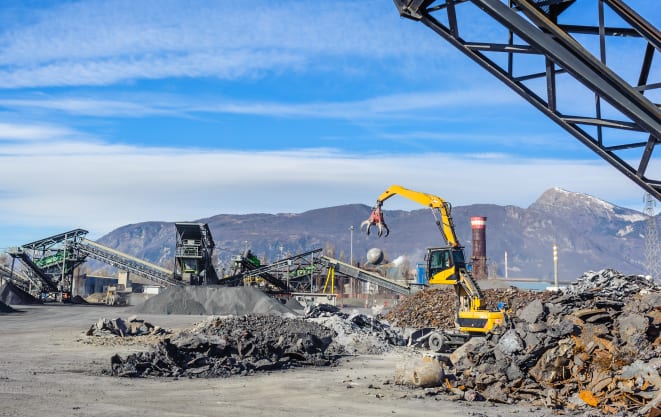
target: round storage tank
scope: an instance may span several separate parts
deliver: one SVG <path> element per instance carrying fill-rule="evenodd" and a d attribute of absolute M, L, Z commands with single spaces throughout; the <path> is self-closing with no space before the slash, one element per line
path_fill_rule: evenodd
<path fill-rule="evenodd" d="M 380 248 L 372 248 L 368 250 L 367 255 L 367 259 L 368 263 L 376 265 L 382 262 L 384 257 L 383 252 Z"/>

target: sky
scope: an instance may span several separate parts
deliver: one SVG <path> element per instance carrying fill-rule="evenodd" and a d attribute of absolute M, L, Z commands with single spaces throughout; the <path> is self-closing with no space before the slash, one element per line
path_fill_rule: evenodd
<path fill-rule="evenodd" d="M 299 213 L 312 209 L 358 203 L 370 205 L 392 183 L 440 196 L 456 206 L 483 203 L 527 207 L 551 187 L 589 194 L 618 205 L 642 211 L 644 191 L 421 23 L 401 18 L 391 0 L 335 1 L 283 0 L 279 1 L 89 0 L 82 1 L 2 0 L 0 8 L 0 250 L 77 228 L 86 229 L 93 240 L 123 225 L 149 221 L 194 221 L 218 214 Z M 610 64 L 635 78 L 642 59 L 631 38 L 613 41 Z M 466 38 L 499 32 L 500 27 L 480 17 L 477 10 L 466 9 L 474 22 L 461 33 Z M 594 97 L 578 93 L 558 98 L 568 112 L 593 105 Z M 660 17 L 649 0 L 631 0 L 627 2 L 659 28 Z M 419 209 L 413 202 L 392 198 L 385 209 Z M 580 6 L 595 10 L 596 0 L 579 0 Z M 661 73 L 657 58 L 651 74 Z M 655 154 L 649 169 L 660 161 Z M 572 83 L 560 76 L 558 83 Z M 581 8 L 573 16 L 580 21 Z"/>

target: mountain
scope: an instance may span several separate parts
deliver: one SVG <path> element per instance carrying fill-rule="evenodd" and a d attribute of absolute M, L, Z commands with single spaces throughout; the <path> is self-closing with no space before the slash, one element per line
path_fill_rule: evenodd
<path fill-rule="evenodd" d="M 638 211 L 619 207 L 589 195 L 553 188 L 545 192 L 528 208 L 482 204 L 453 207 L 452 214 L 459 240 L 465 247 L 467 257 L 472 254 L 470 216 L 487 216 L 486 240 L 488 263 L 497 276 L 505 276 L 505 252 L 507 252 L 509 277 L 530 277 L 552 279 L 554 275 L 552 248 L 555 242 L 558 248 L 558 271 L 560 280 L 573 280 L 587 271 L 613 268 L 627 274 L 639 274 L 645 271 L 644 237 L 647 217 Z M 365 262 L 367 249 L 381 247 L 389 260 L 405 255 L 411 266 L 423 261 L 426 248 L 444 245 L 430 209 L 410 210 L 384 210 L 384 216 L 391 232 L 389 237 L 378 239 L 375 232 L 368 236 L 360 232 L 360 223 L 368 218 L 371 207 L 359 204 L 316 209 L 296 214 L 254 214 L 238 215 L 222 214 L 194 221 L 208 224 L 216 245 L 215 253 L 221 266 L 228 266 L 232 256 L 241 253 L 248 247 L 261 259 L 270 261 L 322 247 L 330 256 L 349 261 L 352 240 L 354 261 Z M 100 238 L 98 242 L 134 256 L 172 268 L 175 240 L 174 223 L 146 222 L 121 227 Z"/>

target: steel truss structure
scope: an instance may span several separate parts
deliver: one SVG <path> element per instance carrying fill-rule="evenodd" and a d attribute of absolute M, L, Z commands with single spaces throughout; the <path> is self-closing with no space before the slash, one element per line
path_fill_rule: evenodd
<path fill-rule="evenodd" d="M 244 269 L 240 273 L 221 279 L 220 282 L 223 285 L 235 286 L 243 284 L 244 279 L 251 277 L 257 277 L 261 278 L 276 288 L 285 292 L 291 291 L 295 292 L 312 291 L 314 277 L 318 277 L 322 266 L 320 262 L 322 248 L 317 248 L 279 260 L 267 265 L 256 267 L 247 262 L 243 262 Z"/>
<path fill-rule="evenodd" d="M 105 263 L 108 265 L 152 281 L 163 286 L 173 286 L 182 284 L 175 280 L 172 271 L 108 247 L 87 239 L 82 239 L 75 244 L 75 248 L 82 257 L 89 257 Z"/>
<path fill-rule="evenodd" d="M 70 231 L 51 236 L 37 241 L 25 244 L 20 247 L 11 248 L 8 252 L 14 260 L 18 259 L 25 267 L 24 273 L 14 274 L 12 261 L 12 276 L 19 279 L 23 276 L 28 277 L 30 283 L 20 282 L 19 286 L 26 288 L 26 284 L 31 284 L 35 291 L 70 291 L 73 279 L 73 270 L 85 261 L 85 257 L 77 253 L 76 246 L 88 232 L 82 229 L 75 229 Z"/>
<path fill-rule="evenodd" d="M 661 35 L 658 29 L 621 0 L 598 0 L 591 16 L 583 11 L 579 18 L 587 24 L 562 23 L 564 16 L 571 15 L 572 7 L 587 4 L 581 0 L 393 0 L 401 16 L 423 23 L 508 86 L 586 146 L 657 199 L 661 201 L 661 181 L 651 176 L 661 175 L 659 168 L 650 166 L 654 149 L 661 139 L 661 110 L 647 97 L 661 86 L 661 72 L 651 70 L 654 56 L 661 52 Z M 594 107 L 580 114 L 564 112 L 560 109 L 559 97 L 564 93 L 573 94 L 573 88 L 562 90 L 569 84 L 559 77 L 565 76 L 587 88 L 594 96 Z M 613 37 L 625 37 L 638 40 L 640 51 L 627 50 L 627 71 L 607 66 L 608 51 L 607 42 Z M 472 6 L 504 27 L 503 38 L 494 40 L 494 34 L 474 29 L 475 20 L 462 13 L 462 8 Z M 610 27 L 605 24 L 606 13 L 617 18 L 622 27 Z M 530 56 L 542 57 L 532 71 Z M 629 71 L 636 68 L 637 80 L 632 80 Z M 469 34 L 474 34 L 481 39 L 463 39 Z M 640 56 L 640 62 L 631 62 L 631 56 Z M 519 61 L 526 64 L 516 66 Z"/>

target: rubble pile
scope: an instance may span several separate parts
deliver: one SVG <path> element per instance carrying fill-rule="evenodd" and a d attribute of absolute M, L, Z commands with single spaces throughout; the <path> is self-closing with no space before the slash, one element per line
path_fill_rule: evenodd
<path fill-rule="evenodd" d="M 499 402 L 513 402 L 524 401 L 549 407 L 573 410 L 586 408 L 597 409 L 603 413 L 623 413 L 630 415 L 641 410 L 661 393 L 661 357 L 661 288 L 643 277 L 623 275 L 613 270 L 604 270 L 597 272 L 588 272 L 569 288 L 545 301 L 535 300 L 512 316 L 510 329 L 502 334 L 491 334 L 486 338 L 474 338 L 451 355 L 455 380 L 451 383 L 454 389 L 461 387 L 464 392 L 476 393 L 488 400 Z"/>
<path fill-rule="evenodd" d="M 159 294 L 148 299 L 143 303 L 133 308 L 132 311 L 139 314 L 174 314 L 197 315 L 220 315 L 271 314 L 295 316 L 296 312 L 284 305 L 280 301 L 270 297 L 260 290 L 249 287 L 224 287 L 202 286 L 177 286 L 168 288 Z"/>
<path fill-rule="evenodd" d="M 339 352 L 333 349 L 332 342 L 335 335 L 333 331 L 321 325 L 295 318 L 288 318 L 275 315 L 258 315 L 252 314 L 239 317 L 212 317 L 201 323 L 188 332 L 183 332 L 171 339 L 168 338 L 158 343 L 153 351 L 132 354 L 123 359 L 118 354 L 111 358 L 111 375 L 123 377 L 227 377 L 235 375 L 248 375 L 254 372 L 288 368 L 306 365 L 325 366 L 333 364 Z"/>
<path fill-rule="evenodd" d="M 41 304 L 41 301 L 31 295 L 18 287 L 10 281 L 6 281 L 0 288 L 0 302 L 10 305 L 22 305 Z"/>
<path fill-rule="evenodd" d="M 120 318 L 112 319 L 100 318 L 97 322 L 93 324 L 85 334 L 88 336 L 113 336 L 126 337 L 152 335 L 160 335 L 169 333 L 168 331 L 143 320 L 139 320 L 134 315 L 125 320 Z"/>
<path fill-rule="evenodd" d="M 385 319 L 395 326 L 419 328 L 428 327 L 451 329 L 455 327 L 456 305 L 456 291 L 451 288 L 444 287 L 442 288 L 429 288 L 407 297 L 397 306 L 393 308 L 385 315 Z M 533 300 L 548 296 L 543 293 L 509 287 L 504 289 L 489 289 L 483 290 L 485 304 L 482 308 L 489 309 L 495 308 L 499 302 L 504 302 L 510 310 L 516 311 Z"/>
<path fill-rule="evenodd" d="M 333 344 L 339 344 L 347 354 L 376 354 L 386 352 L 394 346 L 405 346 L 405 339 L 388 325 L 376 318 L 357 313 L 344 313 L 338 307 L 326 304 L 308 306 L 304 312 L 304 318 L 308 321 L 315 322 L 331 329 L 336 333 Z"/>

